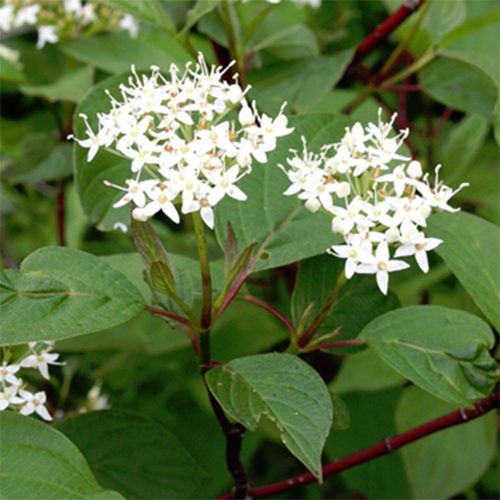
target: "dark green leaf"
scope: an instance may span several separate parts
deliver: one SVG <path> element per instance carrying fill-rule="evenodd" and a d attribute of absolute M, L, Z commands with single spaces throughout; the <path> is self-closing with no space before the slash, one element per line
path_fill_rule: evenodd
<path fill-rule="evenodd" d="M 34 498 L 45 499 L 61 498 L 84 499 L 101 499 L 118 500 L 124 497 L 113 491 L 104 491 L 95 480 L 84 458 L 76 446 L 64 435 L 46 424 L 29 417 L 10 412 L 0 412 L 0 419 L 0 471 L 2 498 L 10 500 Z"/>
<path fill-rule="evenodd" d="M 405 466 L 406 474 L 411 487 L 413 498 L 451 498 L 469 489 L 484 474 L 496 453 L 496 412 L 491 413 L 471 422 L 436 433 L 403 448 L 401 454 Z M 398 404 L 395 418 L 398 432 L 402 432 L 444 415 L 456 409 L 456 407 L 439 400 L 415 387 L 406 388 Z"/>
<path fill-rule="evenodd" d="M 128 498 L 197 498 L 200 488 L 207 479 L 207 475 L 173 434 L 160 425 L 131 414 L 115 411 L 98 411 L 84 414 L 64 421 L 57 427 L 78 446 L 87 460 L 99 483 L 105 487 L 115 489 Z"/>
<path fill-rule="evenodd" d="M 363 329 L 360 337 L 364 339 L 384 361 L 401 374 L 425 390 L 448 402 L 469 406 L 473 400 L 483 397 L 492 390 L 496 377 L 496 364 L 487 351 L 493 347 L 494 339 L 492 332 L 486 323 L 470 313 L 438 306 L 410 306 L 386 313 L 373 321 Z"/>
<path fill-rule="evenodd" d="M 429 220 L 429 235 L 445 241 L 435 249 L 459 280 L 481 310 L 496 329 L 500 329 L 500 310 L 498 306 L 500 302 L 500 254 L 497 250 L 500 246 L 500 231 L 498 227 L 476 216 L 463 212 L 453 214 L 443 213 L 433 215 Z"/>
<path fill-rule="evenodd" d="M 326 387 L 317 373 L 303 361 L 293 355 L 272 353 L 236 359 L 226 365 L 214 368 L 207 373 L 206 379 L 212 393 L 228 414 L 251 430 L 255 430 L 263 416 L 273 421 L 280 431 L 282 440 L 286 447 L 319 478 L 321 478 L 321 452 L 331 425 L 333 413 L 331 399 Z"/>

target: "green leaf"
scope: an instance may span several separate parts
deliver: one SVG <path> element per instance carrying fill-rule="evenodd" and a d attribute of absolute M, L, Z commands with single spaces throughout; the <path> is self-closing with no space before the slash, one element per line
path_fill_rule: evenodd
<path fill-rule="evenodd" d="M 82 207 L 92 223 L 96 224 L 103 220 L 120 194 L 116 191 L 104 185 L 104 180 L 121 185 L 130 177 L 130 160 L 101 149 L 91 163 L 86 162 L 88 150 L 81 147 L 75 143 L 73 156 L 76 184 Z M 79 116 L 80 112 L 86 114 L 92 127 L 97 130 L 98 125 L 97 112 L 108 113 L 111 109 L 110 99 L 104 92 L 107 88 L 115 97 L 119 97 L 119 85 L 126 82 L 129 75 L 128 72 L 122 75 L 112 77 L 103 81 L 93 88 L 89 93 L 80 103 L 75 112 L 74 126 L 75 136 L 79 138 L 86 138 L 86 128 L 83 121 Z M 124 220 L 129 221 L 129 210 L 126 206 L 123 214 Z"/>
<path fill-rule="evenodd" d="M 137 315 L 144 309 L 144 301 L 138 289 L 124 276 L 95 256 L 76 250 L 60 247 L 46 247 L 38 250 L 26 258 L 21 265 L 20 271 L 9 269 L 4 273 L 0 287 L 1 295 L 2 326 L 1 345 L 26 343 L 30 341 L 55 340 L 86 334 L 108 328 L 125 322 Z"/>
<path fill-rule="evenodd" d="M 443 168 L 440 174 L 446 179 L 448 184 L 452 185 L 459 180 L 463 179 L 465 174 L 472 165 L 474 160 L 478 155 L 485 143 L 490 126 L 488 119 L 482 116 L 476 115 L 468 115 L 461 119 L 451 130 L 444 140 L 442 147 L 438 152 L 437 158 L 437 162 L 442 164 Z"/>
<path fill-rule="evenodd" d="M 216 234 L 222 248 L 225 248 L 227 224 L 230 220 L 237 239 L 239 252 L 256 242 L 260 248 L 260 257 L 254 266 L 254 270 L 269 269 L 324 253 L 329 246 L 336 243 L 339 239 L 331 232 L 331 218 L 321 213 L 310 214 L 303 206 L 303 202 L 295 196 L 286 196 L 282 194 L 288 186 L 288 180 L 285 174 L 276 166 L 280 163 L 286 164 L 286 158 L 290 156 L 289 149 L 300 143 L 300 136 L 304 135 L 308 141 L 308 146 L 311 151 L 318 151 L 323 144 L 335 141 L 344 134 L 344 128 L 351 122 L 346 118 L 320 114 L 294 118 L 290 123 L 296 129 L 292 134 L 279 140 L 277 149 L 270 154 L 266 165 L 255 165 L 252 174 L 241 180 L 241 188 L 249 197 L 244 203 L 225 199 L 215 209 Z"/>
<path fill-rule="evenodd" d="M 251 74 L 250 82 L 254 87 L 251 94 L 256 100 L 260 108 L 269 113 L 276 113 L 284 101 L 288 101 L 289 109 L 302 114 L 308 112 L 328 94 L 340 79 L 353 56 L 353 50 L 349 49 L 332 55 L 318 57 L 292 63 L 286 62 L 272 65 L 264 69 Z"/>
<path fill-rule="evenodd" d="M 473 400 L 483 397 L 491 391 L 495 381 L 496 364 L 487 351 L 493 347 L 494 339 L 492 332 L 486 323 L 470 313 L 438 306 L 410 306 L 386 313 L 373 321 L 365 327 L 360 335 L 387 364 L 420 387 L 446 401 L 463 405 L 470 405 Z"/>
<path fill-rule="evenodd" d="M 187 33 L 200 19 L 215 9 L 222 0 L 197 0 L 193 7 L 187 12 L 186 23 L 182 31 L 183 33 Z"/>
<path fill-rule="evenodd" d="M 26 182 L 49 181 L 64 178 L 72 174 L 71 144 L 58 142 L 54 134 L 37 132 L 26 135 L 22 143 L 22 148 L 21 157 L 10 166 L 3 174 L 7 178 L 13 182 Z"/>
<path fill-rule="evenodd" d="M 282 59 L 287 60 L 313 58 L 320 55 L 317 39 L 314 33 L 306 26 L 302 24 L 294 24 L 296 25 L 286 26 L 276 31 L 269 33 L 266 37 L 255 42 L 252 48 L 254 52 L 265 50 Z"/>
<path fill-rule="evenodd" d="M 497 98 L 498 91 L 497 86 L 490 76 L 476 66 L 450 57 L 440 56 L 426 66 L 419 74 L 420 82 L 428 94 L 439 102 L 459 110 L 484 116 L 491 117 Z"/>
<path fill-rule="evenodd" d="M 0 471 L 2 498 L 7 499 L 34 498 L 47 499 L 60 498 L 85 499 L 96 498 L 116 500 L 124 497 L 113 491 L 104 491 L 97 483 L 80 451 L 66 436 L 46 424 L 32 418 L 11 412 L 0 412 L 0 419 Z"/>
<path fill-rule="evenodd" d="M 165 31 L 142 32 L 137 39 L 132 39 L 126 32 L 117 32 L 102 34 L 90 37 L 80 37 L 61 44 L 61 50 L 65 53 L 84 63 L 92 65 L 109 73 L 118 74 L 129 70 L 133 63 L 138 70 L 149 70 L 152 65 L 156 65 L 167 71 L 171 63 L 183 64 L 189 60 L 190 56 L 174 37 L 170 35 Z"/>
<path fill-rule="evenodd" d="M 136 0 L 106 0 L 101 2 L 106 3 L 119 8 L 133 15 L 137 19 L 160 27 L 164 29 L 169 33 L 175 33 L 175 25 L 173 20 L 164 7 L 164 3 L 160 0 L 149 0 L 145 2 L 139 2 Z"/>
<path fill-rule="evenodd" d="M 413 498 L 451 498 L 471 488 L 487 470 L 496 454 L 496 416 L 494 411 L 471 422 L 436 433 L 401 449 L 401 453 Z M 395 417 L 398 432 L 402 432 L 444 415 L 457 408 L 437 399 L 415 387 L 410 387 L 405 390 L 398 404 Z"/>
<path fill-rule="evenodd" d="M 20 89 L 24 94 L 43 97 L 52 102 L 62 101 L 79 102 L 81 98 L 85 95 L 93 84 L 94 70 L 93 66 L 85 66 L 65 75 L 54 83 L 42 85 L 24 85 Z"/>
<path fill-rule="evenodd" d="M 325 385 L 317 373 L 303 361 L 293 355 L 271 353 L 236 359 L 226 365 L 214 368 L 206 374 L 206 380 L 212 393 L 228 414 L 250 430 L 255 430 L 263 416 L 274 422 L 281 434 L 281 439 L 290 452 L 295 456 L 317 477 L 321 480 L 321 452 L 331 425 L 333 414 L 331 398 Z"/>
<path fill-rule="evenodd" d="M 372 349 L 367 349 L 361 352 L 347 356 L 344 361 L 339 372 L 328 388 L 335 393 L 342 394 L 347 392 L 360 391 L 375 391 L 387 389 L 399 386 L 405 382 L 405 378 L 378 357 Z"/>
<path fill-rule="evenodd" d="M 291 300 L 291 307 L 292 319 L 296 325 L 305 311 L 311 303 L 315 303 L 313 314 L 317 313 L 328 296 L 335 286 L 338 278 L 344 267 L 344 261 L 327 254 L 304 260 L 299 264 L 299 268 Z"/>
<path fill-rule="evenodd" d="M 348 394 L 343 394 L 342 398 L 349 410 L 351 423 L 348 431 L 338 432 L 332 430 L 325 446 L 325 450 L 328 460 L 337 460 L 366 448 L 397 433 L 394 422 L 394 413 L 401 389 L 394 389 L 389 391 Z M 364 497 L 372 499 L 410 499 L 410 489 L 404 473 L 403 461 L 398 453 L 392 453 L 352 468 L 341 473 L 341 479 L 357 492 L 362 492 Z"/>
<path fill-rule="evenodd" d="M 454 213 L 455 214 L 443 213 L 435 214 L 429 220 L 429 235 L 444 240 L 442 244 L 436 248 L 436 252 L 440 255 L 473 299 L 477 305 L 496 329 L 500 330 L 500 310 L 498 306 L 500 302 L 500 282 L 497 277 L 500 267 L 500 255 L 498 251 L 500 243 L 500 231 L 497 226 L 478 217 L 464 212 Z"/>
<path fill-rule="evenodd" d="M 195 461 L 177 438 L 163 426 L 135 415 L 117 411 L 99 411 L 84 414 L 65 420 L 57 427 L 76 444 L 85 457 L 100 484 L 107 488 L 115 489 L 128 498 L 197 498 L 196 494 L 207 478 L 206 473 Z"/>

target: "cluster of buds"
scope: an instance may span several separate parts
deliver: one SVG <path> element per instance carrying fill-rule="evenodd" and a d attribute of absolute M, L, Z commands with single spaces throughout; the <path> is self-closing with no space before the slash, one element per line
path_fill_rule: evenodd
<path fill-rule="evenodd" d="M 161 211 L 173 222 L 180 223 L 178 204 L 183 214 L 199 212 L 203 220 L 212 229 L 214 225 L 213 207 L 227 195 L 235 200 L 246 200 L 246 194 L 235 184 L 251 170 L 252 162 L 266 163 L 268 153 L 276 148 L 277 139 L 292 132 L 282 109 L 276 118 L 258 114 L 255 103 L 249 104 L 244 97 L 249 88 L 242 90 L 236 76 L 231 84 L 222 78 L 232 65 L 225 68 L 207 65 L 201 53 L 196 65 L 187 64 L 182 74 L 177 66 L 171 65 L 169 79 L 164 78 L 157 67 L 152 67 L 151 75 L 138 75 L 133 68 L 127 85 L 121 85 L 121 101 L 116 100 L 108 91 L 112 109 L 107 113 L 98 113 L 98 131 L 93 131 L 85 115 L 81 115 L 87 126 L 87 138 L 75 140 L 83 147 L 89 149 L 87 158 L 90 162 L 101 148 L 110 149 L 130 161 L 131 178 L 126 181 L 126 187 L 105 183 L 125 193 L 113 206 L 119 207 L 132 202 L 134 206 L 132 214 L 136 220 L 146 220 Z"/>
<path fill-rule="evenodd" d="M 129 14 L 125 14 L 119 10 L 105 5 L 100 5 L 89 2 L 84 4 L 81 0 L 5 0 L 3 5 L 0 9 L 0 30 L 7 33 L 26 28 L 36 28 L 38 32 L 37 48 L 41 48 L 47 44 L 55 44 L 61 39 L 70 38 L 86 34 L 119 29 L 128 31 L 131 37 L 136 37 L 138 32 L 138 24 L 134 17 Z"/>
<path fill-rule="evenodd" d="M 5 360 L 0 367 L 0 412 L 10 408 L 18 411 L 24 415 L 29 415 L 35 413 L 45 420 L 50 421 L 52 418 L 45 405 L 47 398 L 46 394 L 43 390 L 35 393 L 28 390 L 28 386 L 19 376 L 19 372 L 24 369 L 32 369 L 37 370 L 44 379 L 49 380 L 49 365 L 57 365 L 62 364 L 57 361 L 59 354 L 52 352 L 54 348 L 53 342 L 33 342 L 28 344 L 28 353 L 16 362 L 8 364 Z"/>
<path fill-rule="evenodd" d="M 314 212 L 320 210 L 332 216 L 332 232 L 342 235 L 345 241 L 345 245 L 334 245 L 326 251 L 345 260 L 345 277 L 350 278 L 355 274 L 375 274 L 378 287 L 385 295 L 388 291 L 389 273 L 409 268 L 408 263 L 397 258 L 413 256 L 421 270 L 426 273 L 429 269 L 427 252 L 437 247 L 443 241 L 425 236 L 426 220 L 434 210 L 457 211 L 448 204 L 452 196 L 468 184 L 463 184 L 454 191 L 439 180 L 440 164 L 436 167 L 434 184 L 430 184 L 428 174 L 423 175 L 421 164 L 397 152 L 410 131 L 402 130 L 396 135 L 391 134 L 396 115 L 387 123 L 382 122 L 380 110 L 378 124 L 369 123 L 367 127 L 357 123 L 345 133 L 340 142 L 323 146 L 319 153 L 309 152 L 304 137 L 302 153 L 292 150 L 293 157 L 288 159 L 288 167 L 281 166 L 291 183 L 284 195 L 298 195 L 308 209 Z M 391 248 L 394 252 L 392 260 Z"/>

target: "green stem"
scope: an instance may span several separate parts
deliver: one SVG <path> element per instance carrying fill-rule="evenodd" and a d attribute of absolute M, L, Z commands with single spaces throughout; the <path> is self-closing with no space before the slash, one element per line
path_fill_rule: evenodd
<path fill-rule="evenodd" d="M 297 348 L 304 348 L 310 341 L 322 323 L 330 312 L 332 307 L 337 301 L 341 289 L 346 282 L 345 273 L 342 271 L 335 286 L 330 293 L 320 310 L 307 330 L 299 339 L 297 343 Z"/>
<path fill-rule="evenodd" d="M 380 86 L 382 90 L 385 86 L 389 86 L 394 84 L 417 72 L 434 59 L 436 52 L 432 51 L 427 52 L 420 58 L 412 64 L 406 68 L 385 81 L 384 80 Z"/>
<path fill-rule="evenodd" d="M 220 10 L 221 16 L 228 41 L 228 47 L 230 55 L 236 62 L 236 68 L 241 80 L 245 78 L 243 71 L 241 52 L 237 40 L 236 34 L 233 23 L 230 7 L 227 0 L 223 0 L 220 5 Z M 243 81 L 240 83 L 244 85 Z"/>
<path fill-rule="evenodd" d="M 341 113 L 347 115 L 351 113 L 369 97 L 371 96 L 375 89 L 370 85 L 366 85 L 355 97 L 355 98 L 342 108 Z"/>
<path fill-rule="evenodd" d="M 202 282 L 202 309 L 200 321 L 202 333 L 209 330 L 211 325 L 212 293 L 211 276 L 209 263 L 208 252 L 203 223 L 199 212 L 193 212 L 193 224 L 195 232 L 198 250 L 199 259 Z M 200 352 L 202 342 L 200 338 Z"/>

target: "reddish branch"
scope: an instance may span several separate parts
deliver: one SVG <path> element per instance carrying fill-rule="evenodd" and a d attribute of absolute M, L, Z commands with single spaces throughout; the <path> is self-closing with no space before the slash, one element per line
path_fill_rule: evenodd
<path fill-rule="evenodd" d="M 412 14 L 418 10 L 425 0 L 405 0 L 402 6 L 398 9 L 390 16 L 380 24 L 364 39 L 359 43 L 357 50 L 351 63 L 349 69 L 353 68 L 382 42 L 394 31 Z"/>
<path fill-rule="evenodd" d="M 333 342 L 315 345 L 313 350 L 329 349 L 334 348 L 338 348 L 354 346 L 360 346 L 365 345 L 365 341 L 361 339 L 356 338 L 356 339 L 341 340 Z"/>
<path fill-rule="evenodd" d="M 160 307 L 147 305 L 146 309 L 153 314 L 169 318 L 183 325 L 192 326 L 189 320 L 175 313 L 166 310 Z"/>
<path fill-rule="evenodd" d="M 497 391 L 490 396 L 475 403 L 474 409 L 461 409 L 416 427 L 396 436 L 388 438 L 372 446 L 323 467 L 323 477 L 327 477 L 362 464 L 392 452 L 397 449 L 431 434 L 441 431 L 450 427 L 462 424 L 480 417 L 498 406 L 499 392 Z M 251 489 L 250 493 L 252 498 L 261 498 L 287 491 L 302 485 L 318 481 L 309 471 L 288 479 L 261 487 Z M 230 495 L 224 495 L 219 499 L 228 499 Z"/>
<path fill-rule="evenodd" d="M 57 227 L 57 237 L 58 245 L 65 246 L 65 182 L 61 180 L 57 182 L 56 189 L 56 200 L 55 198 L 56 205 Z"/>
<path fill-rule="evenodd" d="M 287 328 L 289 332 L 293 334 L 295 330 L 293 324 L 291 320 L 269 303 L 254 296 L 249 294 L 247 294 L 241 297 L 244 301 L 254 304 L 269 312 L 274 316 Z"/>

